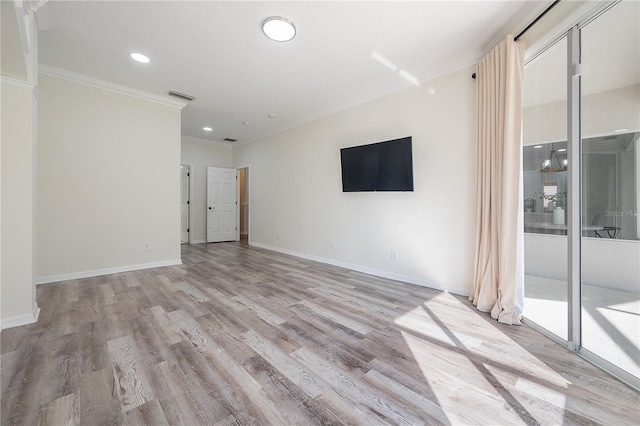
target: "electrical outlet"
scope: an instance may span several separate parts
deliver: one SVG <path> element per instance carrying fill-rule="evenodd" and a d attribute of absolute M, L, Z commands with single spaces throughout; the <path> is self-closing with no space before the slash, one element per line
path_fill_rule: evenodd
<path fill-rule="evenodd" d="M 393 260 L 397 260 L 398 256 L 397 250 L 393 249 L 391 251 L 391 259 Z"/>
<path fill-rule="evenodd" d="M 143 250 L 146 251 L 150 251 L 151 249 L 150 242 L 144 242 L 143 245 Z"/>

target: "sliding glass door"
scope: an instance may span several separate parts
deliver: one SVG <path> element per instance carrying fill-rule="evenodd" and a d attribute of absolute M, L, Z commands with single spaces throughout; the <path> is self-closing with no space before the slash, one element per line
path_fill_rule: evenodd
<path fill-rule="evenodd" d="M 582 348 L 636 377 L 640 377 L 640 225 L 638 220 L 639 178 L 638 160 L 640 152 L 640 47 L 639 2 L 622 2 L 581 29 L 582 92 L 581 96 L 582 116 L 581 123 L 582 143 L 581 168 L 582 228 L 581 257 L 582 295 L 581 302 Z"/>
<path fill-rule="evenodd" d="M 578 24 L 528 62 L 525 69 L 523 161 L 524 187 L 525 267 L 525 319 L 551 336 L 637 387 L 640 381 L 640 167 L 640 1 L 619 3 Z"/>
<path fill-rule="evenodd" d="M 525 70 L 523 129 L 523 158 L 525 250 L 525 313 L 528 318 L 563 340 L 567 341 L 567 232 L 565 216 L 567 185 L 566 150 L 567 100 L 566 72 L 567 40 L 563 38 L 528 64 Z M 561 213 L 555 209 L 563 208 Z"/>

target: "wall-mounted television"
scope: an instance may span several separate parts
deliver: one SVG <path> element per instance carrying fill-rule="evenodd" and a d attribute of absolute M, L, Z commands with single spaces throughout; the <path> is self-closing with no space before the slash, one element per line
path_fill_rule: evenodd
<path fill-rule="evenodd" d="M 343 192 L 388 191 L 413 191 L 412 141 L 412 137 L 405 137 L 399 139 L 359 146 L 340 149 L 341 156 L 342 178 Z"/>

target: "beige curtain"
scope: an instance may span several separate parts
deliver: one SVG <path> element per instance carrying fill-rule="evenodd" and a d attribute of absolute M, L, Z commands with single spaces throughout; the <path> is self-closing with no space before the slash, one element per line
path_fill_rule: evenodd
<path fill-rule="evenodd" d="M 469 298 L 479 311 L 490 312 L 492 317 L 502 323 L 519 325 L 521 321 L 523 300 L 523 239 L 521 139 L 522 131 L 522 85 L 524 69 L 524 41 L 513 42 L 513 35 L 509 36 L 480 62 L 477 69 L 476 156 L 477 216 L 476 249 L 473 290 Z"/>

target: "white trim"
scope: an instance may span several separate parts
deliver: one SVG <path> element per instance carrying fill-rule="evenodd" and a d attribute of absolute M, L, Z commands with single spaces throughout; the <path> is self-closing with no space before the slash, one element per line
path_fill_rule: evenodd
<path fill-rule="evenodd" d="M 31 90 L 35 98 L 36 102 L 40 102 L 40 92 L 38 87 L 36 83 L 26 80 L 17 79 L 12 77 L 6 76 L 0 76 L 0 83 L 3 84 L 7 84 L 7 85 L 24 89 Z"/>
<path fill-rule="evenodd" d="M 4 75 L 0 76 L 0 83 L 9 85 L 17 87 L 34 91 L 37 90 L 37 85 L 33 82 L 25 80 L 15 78 Z"/>
<path fill-rule="evenodd" d="M 191 230 L 193 227 L 193 210 L 192 205 L 193 206 L 192 202 L 194 198 L 193 191 L 193 180 L 192 182 L 193 164 L 185 164 L 181 163 L 181 165 L 189 168 L 188 175 L 189 173 L 188 180 L 189 191 L 188 198 L 189 205 L 188 212 L 188 228 L 189 232 L 187 232 L 188 238 L 187 244 L 192 244 L 192 234 Z"/>
<path fill-rule="evenodd" d="M 181 139 L 188 142 L 196 143 L 200 144 L 218 146 L 223 148 L 232 149 L 233 147 L 234 146 L 229 143 L 216 141 L 212 141 L 208 140 L 185 136 L 182 136 Z"/>
<path fill-rule="evenodd" d="M 238 175 L 237 186 L 237 207 L 238 205 L 237 214 L 237 231 L 236 233 L 237 241 L 240 241 L 242 235 L 249 235 L 249 231 L 251 222 L 250 220 L 251 210 L 250 204 L 251 194 L 251 190 L 250 181 L 252 173 L 250 173 L 250 165 L 245 165 L 236 167 L 237 177 Z M 240 232 L 241 225 L 240 220 L 240 211 L 242 208 L 240 201 L 240 190 L 239 171 L 242 169 L 246 169 L 248 174 L 249 179 L 247 180 L 245 174 L 245 182 L 247 198 L 247 203 L 249 206 L 249 217 L 247 217 L 247 226 L 246 233 L 242 234 Z"/>
<path fill-rule="evenodd" d="M 31 314 L 21 315 L 8 318 L 0 321 L 0 330 L 11 328 L 24 325 L 32 324 L 37 322 L 40 314 L 40 309 L 37 303 L 34 303 Z"/>
<path fill-rule="evenodd" d="M 159 95 L 152 93 L 95 78 L 42 64 L 39 64 L 39 74 L 93 87 L 132 97 L 144 100 L 158 103 L 163 105 L 180 109 L 184 108 L 188 102 L 177 100 L 167 96 Z"/>
<path fill-rule="evenodd" d="M 206 242 L 207 241 L 203 239 L 201 240 L 194 240 L 189 244 L 205 244 Z"/>
<path fill-rule="evenodd" d="M 35 11 L 35 15 L 37 26 L 37 31 L 46 31 L 52 29 L 48 7 L 48 0 L 40 1 L 40 6 Z"/>
<path fill-rule="evenodd" d="M 363 266 L 339 261 L 308 254 L 293 251 L 256 242 L 249 240 L 249 245 L 290 255 L 301 258 L 315 261 L 347 269 L 371 275 L 394 280 L 417 285 L 437 290 L 462 296 L 469 296 L 470 292 L 469 289 L 461 288 L 448 288 L 439 284 L 418 278 Z"/>
<path fill-rule="evenodd" d="M 38 285 L 83 278 L 87 278 L 112 274 L 147 269 L 170 266 L 181 265 L 182 263 L 181 259 L 174 259 L 176 260 L 171 260 L 148 263 L 144 264 L 132 265 L 110 268 L 95 270 L 73 273 L 48 276 L 36 278 L 35 283 Z"/>

